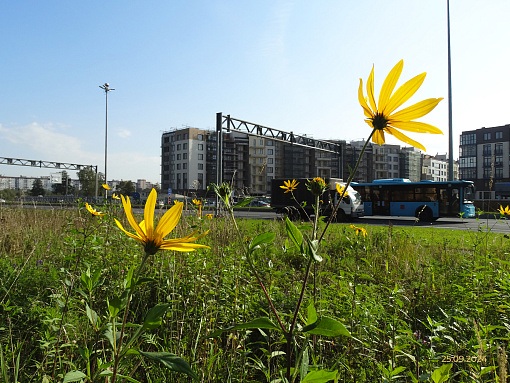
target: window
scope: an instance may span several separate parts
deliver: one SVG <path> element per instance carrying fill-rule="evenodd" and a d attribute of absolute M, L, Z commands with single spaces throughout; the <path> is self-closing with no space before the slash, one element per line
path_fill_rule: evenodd
<path fill-rule="evenodd" d="M 203 144 L 198 144 L 198 150 L 203 150 Z"/>
<path fill-rule="evenodd" d="M 197 137 L 198 140 L 202 141 L 203 139 L 203 135 L 202 134 L 198 134 Z"/>
<path fill-rule="evenodd" d="M 181 168 L 181 164 L 177 164 L 176 167 L 177 170 L 180 170 Z"/>
<path fill-rule="evenodd" d="M 164 138 L 164 143 L 168 143 L 169 142 L 169 138 L 170 137 L 166 136 Z"/>
<path fill-rule="evenodd" d="M 273 149 L 267 149 L 267 154 L 269 155 L 273 155 Z"/>
<path fill-rule="evenodd" d="M 188 153 L 183 153 L 183 160 L 187 159 L 188 157 Z"/>
<path fill-rule="evenodd" d="M 268 164 L 273 164 L 273 158 L 268 158 L 267 161 Z"/>
<path fill-rule="evenodd" d="M 491 154 L 491 145 L 489 144 L 485 144 L 487 145 L 483 145 L 483 155 L 486 156 L 490 156 Z"/>
<path fill-rule="evenodd" d="M 462 134 L 460 138 L 460 145 L 472 145 L 476 144 L 476 134 L 472 133 L 468 134 Z"/>
<path fill-rule="evenodd" d="M 177 144 L 177 150 L 181 150 L 181 144 Z"/>
<path fill-rule="evenodd" d="M 186 170 L 187 168 L 187 163 L 183 163 L 182 166 L 183 170 Z"/>
<path fill-rule="evenodd" d="M 203 160 L 203 154 L 198 154 L 198 160 Z"/>
<path fill-rule="evenodd" d="M 177 160 L 181 160 L 181 154 L 177 154 Z"/>
<path fill-rule="evenodd" d="M 187 150 L 188 146 L 187 142 L 186 144 L 185 142 L 183 145 L 183 150 Z"/>
<path fill-rule="evenodd" d="M 203 163 L 199 163 L 197 164 L 198 166 L 198 170 L 203 170 Z"/>
<path fill-rule="evenodd" d="M 491 134 L 489 131 L 488 133 L 484 133 L 483 135 L 483 139 L 484 141 L 491 140 Z"/>
<path fill-rule="evenodd" d="M 503 132 L 501 131 L 499 131 L 495 133 L 495 138 L 498 139 L 502 139 L 503 137 Z"/>

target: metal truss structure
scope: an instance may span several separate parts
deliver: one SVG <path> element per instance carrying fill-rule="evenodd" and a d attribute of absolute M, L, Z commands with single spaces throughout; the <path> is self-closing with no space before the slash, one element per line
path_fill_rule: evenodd
<path fill-rule="evenodd" d="M 233 130 L 250 135 L 268 138 L 273 140 L 295 145 L 311 148 L 327 152 L 337 153 L 341 153 L 341 145 L 330 142 L 315 139 L 305 136 L 297 135 L 292 132 L 287 132 L 257 124 L 233 118 L 229 115 L 223 116 L 222 113 L 217 113 L 217 130 L 224 130 L 228 132 Z"/>
<path fill-rule="evenodd" d="M 0 164 L 12 165 L 25 166 L 45 168 L 51 168 L 69 170 L 80 170 L 87 167 L 90 167 L 94 169 L 97 174 L 97 166 L 90 165 L 76 164 L 50 161 L 32 160 L 25 159 L 11 158 L 0 157 Z"/>
<path fill-rule="evenodd" d="M 340 168 L 342 168 L 342 147 L 338 144 L 326 141 L 318 140 L 305 136 L 297 135 L 292 132 L 287 132 L 257 124 L 234 118 L 229 115 L 223 115 L 220 111 L 216 116 L 217 155 L 217 182 L 219 185 L 222 181 L 223 167 L 222 161 L 223 155 L 223 138 L 222 131 L 228 132 L 235 131 L 253 136 L 262 137 L 289 144 L 327 152 L 336 153 L 338 157 Z"/>

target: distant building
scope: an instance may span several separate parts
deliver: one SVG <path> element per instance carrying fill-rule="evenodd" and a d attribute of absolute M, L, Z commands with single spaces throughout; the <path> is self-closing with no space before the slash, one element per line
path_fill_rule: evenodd
<path fill-rule="evenodd" d="M 461 132 L 459 151 L 459 178 L 474 181 L 475 185 L 477 199 L 510 199 L 510 170 L 509 166 L 510 150 L 510 124 L 500 126 Z"/>

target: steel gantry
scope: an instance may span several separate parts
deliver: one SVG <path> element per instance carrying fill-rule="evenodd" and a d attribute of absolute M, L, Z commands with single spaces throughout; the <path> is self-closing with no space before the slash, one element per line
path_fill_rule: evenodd
<path fill-rule="evenodd" d="M 342 152 L 342 145 L 326 141 L 319 140 L 309 137 L 295 134 L 292 132 L 288 132 L 238 119 L 233 118 L 229 115 L 224 115 L 220 112 L 216 114 L 217 161 L 217 174 L 216 179 L 218 184 L 221 184 L 223 171 L 222 163 L 223 155 L 223 138 L 222 131 L 228 132 L 235 131 L 247 134 L 253 136 L 268 138 L 272 140 L 299 146 L 337 154 L 339 162 L 339 175 L 341 179 L 343 175 Z"/>
<path fill-rule="evenodd" d="M 88 165 L 68 163 L 51 161 L 33 160 L 13 158 L 0 157 L 0 164 L 10 165 L 25 166 L 45 168 L 51 168 L 67 170 L 80 170 L 87 167 L 94 169 L 96 176 L 96 198 L 98 193 L 97 189 L 98 169 L 97 165 Z"/>

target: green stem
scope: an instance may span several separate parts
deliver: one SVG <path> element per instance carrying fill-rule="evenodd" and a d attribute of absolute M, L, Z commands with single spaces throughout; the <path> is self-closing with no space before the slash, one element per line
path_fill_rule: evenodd
<path fill-rule="evenodd" d="M 361 162 L 364 152 L 365 152 L 369 142 L 375 132 L 375 127 L 365 142 L 363 147 L 358 158 L 354 168 L 351 172 L 342 194 L 335 205 L 332 213 L 329 218 L 323 231 L 318 241 L 321 242 L 329 226 L 332 222 L 337 213 L 340 204 L 348 188 L 352 181 Z"/>
<path fill-rule="evenodd" d="M 145 263 L 149 256 L 149 254 L 145 253 L 144 257 L 131 283 L 129 290 L 121 328 L 120 333 L 118 344 L 114 348 L 114 361 L 113 372 L 112 376 L 111 383 L 115 383 L 118 370 L 118 367 L 120 360 L 122 344 L 129 311 L 130 303 L 137 281 L 145 264 Z M 115 343 L 116 335 L 114 329 L 113 335 L 114 345 L 117 343 Z M 113 318 L 113 326 L 115 330 L 115 318 Z"/>

